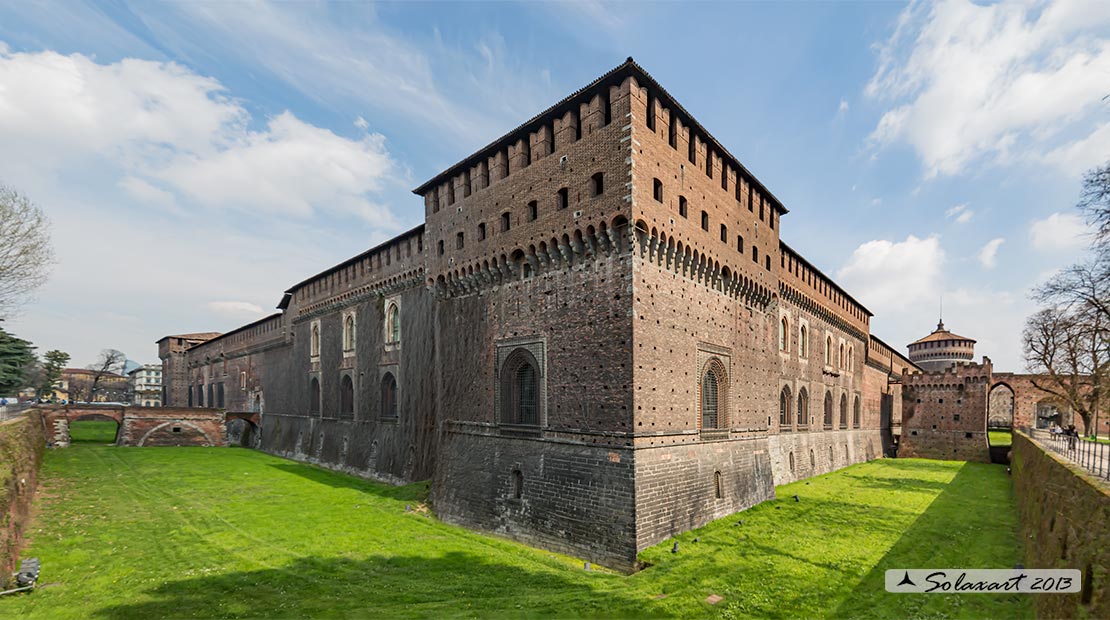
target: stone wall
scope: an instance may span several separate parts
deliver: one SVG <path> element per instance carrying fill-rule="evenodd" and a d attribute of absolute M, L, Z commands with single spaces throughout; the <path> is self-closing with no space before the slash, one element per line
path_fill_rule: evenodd
<path fill-rule="evenodd" d="M 904 374 L 902 379 L 903 421 L 899 456 L 951 460 L 990 462 L 987 429 L 988 392 L 991 381 L 991 363 L 987 357 L 982 365 L 960 365 L 938 373 Z"/>
<path fill-rule="evenodd" d="M 1025 565 L 1031 569 L 1066 568 L 1079 569 L 1083 575 L 1083 591 L 1078 594 L 1032 596 L 1038 618 L 1110 618 L 1110 527 L 1110 488 L 1105 481 L 1094 479 L 1081 469 L 1042 449 L 1023 432 L 1015 432 L 1013 438 L 1012 471 L 1023 539 L 1025 543 Z"/>
<path fill-rule="evenodd" d="M 0 424 L 0 590 L 6 585 L 10 576 L 18 566 L 17 562 L 25 528 L 29 521 L 32 500 L 37 483 L 39 470 L 45 446 L 41 413 L 31 409 L 23 416 Z"/>
<path fill-rule="evenodd" d="M 777 486 L 833 471 L 854 464 L 868 461 L 882 456 L 883 442 L 882 433 L 877 429 L 841 430 L 812 433 L 783 433 L 769 437 L 768 445 L 774 477 L 773 484 Z"/>

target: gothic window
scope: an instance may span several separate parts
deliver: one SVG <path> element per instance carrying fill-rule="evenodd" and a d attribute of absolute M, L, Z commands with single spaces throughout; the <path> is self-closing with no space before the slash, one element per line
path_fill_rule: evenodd
<path fill-rule="evenodd" d="M 725 417 L 727 402 L 727 378 L 725 374 L 723 365 L 718 359 L 714 358 L 707 363 L 702 374 L 700 388 L 701 420 L 701 430 L 727 428 Z"/>
<path fill-rule="evenodd" d="M 309 413 L 315 415 L 320 414 L 320 408 L 321 390 L 319 380 L 314 376 L 310 381 L 310 392 Z"/>
<path fill-rule="evenodd" d="M 320 352 L 320 333 L 318 324 L 313 324 L 311 328 L 310 347 L 310 355 L 314 357 L 319 356 Z"/>
<path fill-rule="evenodd" d="M 798 397 L 797 416 L 798 426 L 803 427 L 808 425 L 808 392 L 804 387 L 800 389 Z"/>
<path fill-rule="evenodd" d="M 687 199 L 683 196 L 679 196 L 679 213 L 681 217 L 686 218 L 688 217 L 688 204 Z"/>
<path fill-rule="evenodd" d="M 847 428 L 848 424 L 848 403 L 846 395 L 842 394 L 840 401 L 840 415 L 839 424 L 840 428 Z"/>
<path fill-rule="evenodd" d="M 722 472 L 716 471 L 714 475 L 715 499 L 722 499 L 723 497 Z"/>
<path fill-rule="evenodd" d="M 396 303 L 391 303 L 388 307 L 386 317 L 387 343 L 394 344 L 400 342 L 400 331 L 399 310 Z"/>
<path fill-rule="evenodd" d="M 861 418 L 860 400 L 858 396 L 854 396 L 853 413 L 853 428 L 860 428 Z"/>
<path fill-rule="evenodd" d="M 825 350 L 824 361 L 825 365 L 831 365 L 832 357 L 832 341 L 831 336 L 827 336 L 825 346 Z"/>
<path fill-rule="evenodd" d="M 839 346 L 838 364 L 840 368 L 845 368 L 845 347 L 842 342 Z"/>
<path fill-rule="evenodd" d="M 780 322 L 779 347 L 780 351 L 787 352 L 789 343 L 789 323 L 787 317 L 782 317 Z"/>
<path fill-rule="evenodd" d="M 825 428 L 831 428 L 833 423 L 833 398 L 830 392 L 827 391 L 824 399 L 824 419 L 823 421 Z"/>
<path fill-rule="evenodd" d="M 780 426 L 788 429 L 792 422 L 791 417 L 792 400 L 789 388 L 790 387 L 784 386 L 780 394 Z"/>
<path fill-rule="evenodd" d="M 653 193 L 654 199 L 658 202 L 662 203 L 664 201 L 663 192 L 663 183 L 656 177 L 653 181 Z"/>
<path fill-rule="evenodd" d="M 387 372 L 382 379 L 380 392 L 381 400 L 381 406 L 380 417 L 385 418 L 394 419 L 398 417 L 397 398 L 397 388 L 396 381 L 393 374 Z"/>
<path fill-rule="evenodd" d="M 539 380 L 538 365 L 532 354 L 525 349 L 518 349 L 509 355 L 503 365 L 501 375 L 501 421 L 506 424 L 539 425 Z"/>
<path fill-rule="evenodd" d="M 355 347 L 355 319 L 353 314 L 350 314 L 345 317 L 344 324 L 343 340 L 344 346 L 343 345 L 344 351 L 352 351 Z"/>
<path fill-rule="evenodd" d="M 354 395 L 353 382 L 350 375 L 346 374 L 342 376 L 340 383 L 340 414 L 344 416 L 352 416 L 354 411 Z"/>
<path fill-rule="evenodd" d="M 805 359 L 808 355 L 808 331 L 805 325 L 801 325 L 799 333 L 799 356 Z"/>

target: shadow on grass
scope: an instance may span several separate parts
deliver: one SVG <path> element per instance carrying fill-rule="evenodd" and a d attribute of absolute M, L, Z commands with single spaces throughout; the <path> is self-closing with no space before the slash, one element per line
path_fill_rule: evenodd
<path fill-rule="evenodd" d="M 901 478 L 893 479 L 888 477 L 865 475 L 846 474 L 846 476 L 857 482 L 861 486 L 878 490 L 902 491 L 919 492 L 933 494 L 941 492 L 950 485 L 947 481 L 924 480 L 919 478 Z"/>
<path fill-rule="evenodd" d="M 299 476 L 314 483 L 326 485 L 335 488 L 344 488 L 372 494 L 385 498 L 399 501 L 418 502 L 424 501 L 427 497 L 430 482 L 426 481 L 400 486 L 392 486 L 387 484 L 359 478 L 355 476 L 326 469 L 307 464 L 287 463 L 276 463 L 268 466 L 276 469 Z"/>
<path fill-rule="evenodd" d="M 338 617 L 549 616 L 661 616 L 649 600 L 636 600 L 612 593 L 608 587 L 602 595 L 596 589 L 607 576 L 591 572 L 572 581 L 556 570 L 540 571 L 491 561 L 487 558 L 467 552 L 449 552 L 438 557 L 376 556 L 360 559 L 309 557 L 283 567 L 205 576 L 169 582 L 146 592 L 136 593 L 136 598 L 150 600 L 96 610 L 95 617 L 111 619 L 264 617 L 269 618 Z"/>
<path fill-rule="evenodd" d="M 885 570 L 890 569 L 915 568 L 1011 568 L 1022 558 L 1015 511 L 1008 495 L 992 496 L 983 492 L 983 481 L 1003 471 L 1000 466 L 966 462 L 944 490 L 912 524 L 876 565 L 865 576 L 831 616 L 838 618 L 881 618 L 892 617 L 915 618 L 949 617 L 984 618 L 1032 618 L 1032 610 L 1029 598 L 1016 594 L 895 594 L 885 592 Z"/>

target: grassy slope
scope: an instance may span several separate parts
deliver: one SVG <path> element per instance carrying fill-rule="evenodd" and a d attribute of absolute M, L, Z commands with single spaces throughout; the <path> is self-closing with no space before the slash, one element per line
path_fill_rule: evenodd
<path fill-rule="evenodd" d="M 994 446 L 1008 446 L 1012 445 L 1012 431 L 998 431 L 992 430 L 988 432 L 988 437 L 989 445 Z"/>
<path fill-rule="evenodd" d="M 163 448 L 139 449 L 80 444 L 48 453 L 38 519 L 27 554 L 42 558 L 44 587 L 29 596 L 0 598 L 0 617 L 50 618 L 462 616 L 531 617 L 535 616 L 916 617 L 1031 617 L 1026 600 L 996 595 L 885 595 L 882 571 L 889 567 L 1012 566 L 1019 558 L 1015 512 L 1005 469 L 997 466 L 913 460 L 877 461 L 778 489 L 780 499 L 679 537 L 681 552 L 671 555 L 669 542 L 643 552 L 653 567 L 630 577 L 583 569 L 579 561 L 446 525 L 404 507 L 418 504 L 424 485 L 391 488 L 242 449 Z M 711 593 L 726 597 L 715 607 L 704 602 Z"/>

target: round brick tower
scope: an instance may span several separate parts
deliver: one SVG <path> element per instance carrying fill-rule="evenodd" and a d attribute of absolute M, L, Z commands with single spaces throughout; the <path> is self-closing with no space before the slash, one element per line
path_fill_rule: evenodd
<path fill-rule="evenodd" d="M 939 321 L 935 331 L 909 345 L 909 359 L 927 372 L 942 371 L 956 364 L 967 363 L 973 363 L 975 340 L 954 334 L 944 328 L 943 321 Z"/>

